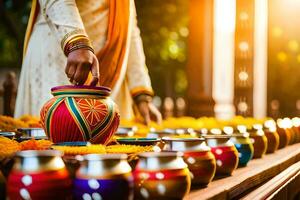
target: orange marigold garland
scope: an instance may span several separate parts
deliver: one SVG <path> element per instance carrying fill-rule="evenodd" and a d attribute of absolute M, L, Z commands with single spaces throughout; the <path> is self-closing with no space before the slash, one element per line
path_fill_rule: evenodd
<path fill-rule="evenodd" d="M 38 140 L 33 139 L 25 141 L 24 141 L 20 143 L 21 149 L 22 150 L 43 150 L 50 149 L 50 148 L 52 144 L 52 142 L 48 140 Z"/>
<path fill-rule="evenodd" d="M 9 131 L 16 130 L 18 128 L 28 128 L 28 125 L 24 122 L 18 119 L 15 119 L 11 117 L 7 116 L 0 115 L 0 130 L 5 131 Z"/>
<path fill-rule="evenodd" d="M 5 158 L 13 156 L 17 151 L 21 150 L 19 143 L 14 140 L 12 140 L 8 138 L 0 136 L 0 160 L 4 159 Z"/>
<path fill-rule="evenodd" d="M 105 152 L 105 147 L 102 145 L 98 145 L 80 146 L 59 146 L 53 145 L 52 147 L 53 149 L 63 151 L 65 155 L 77 155 L 94 154 L 104 154 Z"/>

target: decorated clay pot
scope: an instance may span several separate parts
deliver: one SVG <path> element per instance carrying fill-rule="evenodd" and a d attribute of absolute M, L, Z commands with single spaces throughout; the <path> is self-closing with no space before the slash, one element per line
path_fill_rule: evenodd
<path fill-rule="evenodd" d="M 163 150 L 168 151 L 178 151 L 184 153 L 184 160 L 188 165 L 188 167 L 191 173 L 192 184 L 197 185 L 206 185 L 211 182 L 215 174 L 216 168 L 216 163 L 215 158 L 211 151 L 210 147 L 207 146 L 203 138 L 187 138 L 183 139 L 177 138 L 163 138 L 164 145 Z"/>
<path fill-rule="evenodd" d="M 291 136 L 290 132 L 286 130 L 287 127 L 289 122 L 286 122 L 288 121 L 282 119 L 278 119 L 277 122 L 277 131 L 279 135 L 279 148 L 283 148 L 287 146 L 290 142 L 291 140 Z"/>
<path fill-rule="evenodd" d="M 45 104 L 41 110 L 41 121 L 46 133 L 54 143 L 80 141 L 88 141 L 92 143 L 98 143 L 107 144 L 117 129 L 119 124 L 119 115 L 115 104 L 109 97 L 110 93 L 110 89 L 105 87 L 77 86 L 59 86 L 51 89 L 52 93 L 54 97 Z"/>
<path fill-rule="evenodd" d="M 266 153 L 273 153 L 278 149 L 279 145 L 279 135 L 276 130 L 276 128 L 273 129 L 269 128 L 264 128 L 264 130 L 263 130 L 265 134 L 265 135 L 267 138 L 268 143 L 267 144 L 267 149 Z"/>
<path fill-rule="evenodd" d="M 188 193 L 190 189 L 191 183 L 189 172 L 187 165 L 184 161 L 179 152 L 149 152 L 140 154 L 139 155 L 140 158 L 134 172 L 135 186 L 135 199 L 183 199 Z"/>
<path fill-rule="evenodd" d="M 293 127 L 293 128 L 297 136 L 297 141 L 295 142 L 299 143 L 300 141 L 300 118 L 299 117 L 295 117 L 292 119 Z"/>
<path fill-rule="evenodd" d="M 265 135 L 263 130 L 261 129 L 256 130 L 258 129 L 253 128 L 248 130 L 249 131 L 251 140 L 253 144 L 254 149 L 254 153 L 253 158 L 260 158 L 264 156 L 266 154 L 268 142 L 267 137 Z"/>
<path fill-rule="evenodd" d="M 72 199 L 72 182 L 66 169 L 63 161 L 61 157 L 61 151 L 51 150 L 34 151 L 30 150 L 31 151 L 22 151 L 16 154 L 15 163 L 11 172 L 8 178 L 7 187 L 7 194 L 9 199 L 28 199 L 37 200 L 41 199 L 45 200 L 62 199 Z"/>
<path fill-rule="evenodd" d="M 133 199 L 133 179 L 130 166 L 127 161 L 127 154 L 90 154 L 85 156 L 82 162 L 80 167 L 76 173 L 76 177 L 73 182 L 74 188 L 73 194 L 75 199 L 118 199 L 122 200 Z"/>
<path fill-rule="evenodd" d="M 230 140 L 230 136 L 226 135 L 204 135 L 206 136 L 202 136 L 205 138 L 206 142 L 211 148 L 211 150 L 215 157 L 216 161 L 216 166 L 217 166 L 216 170 L 216 174 L 219 175 L 231 175 L 233 171 L 237 168 L 239 161 L 237 148 L 234 145 Z"/>
<path fill-rule="evenodd" d="M 277 131 L 279 136 L 279 149 L 282 148 L 286 147 L 289 144 L 291 136 L 290 135 L 284 128 L 277 127 Z"/>
<path fill-rule="evenodd" d="M 246 166 L 251 159 L 252 159 L 254 152 L 254 148 L 252 143 L 249 137 L 249 134 L 247 133 L 241 134 L 243 133 L 236 133 L 231 135 L 231 139 L 230 139 L 234 144 L 239 154 L 239 166 Z"/>
<path fill-rule="evenodd" d="M 294 131 L 293 127 L 289 127 L 291 128 L 287 128 L 286 131 L 291 135 L 291 139 L 289 143 L 289 145 L 291 145 L 297 142 L 297 136 L 295 130 Z"/>
<path fill-rule="evenodd" d="M 292 119 L 292 123 L 293 125 L 292 129 L 293 129 L 295 133 L 296 141 L 294 142 L 299 143 L 300 141 L 300 118 L 296 117 Z"/>

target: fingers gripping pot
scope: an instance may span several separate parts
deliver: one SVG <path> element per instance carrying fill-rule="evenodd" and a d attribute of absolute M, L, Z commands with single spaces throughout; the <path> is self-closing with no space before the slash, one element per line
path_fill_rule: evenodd
<path fill-rule="evenodd" d="M 111 89 L 104 87 L 80 86 L 59 86 L 51 89 L 52 93 L 54 97 L 45 104 L 41 110 L 41 119 L 43 128 L 48 136 L 54 143 L 78 141 L 88 141 L 92 143 L 100 143 L 104 144 L 108 143 L 110 139 L 118 128 L 119 122 L 119 114 L 116 105 L 109 97 Z"/>

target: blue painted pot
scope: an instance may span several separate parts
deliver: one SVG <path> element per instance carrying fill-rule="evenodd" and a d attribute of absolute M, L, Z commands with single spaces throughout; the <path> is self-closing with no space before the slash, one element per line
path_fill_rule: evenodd
<path fill-rule="evenodd" d="M 234 144 L 239 154 L 239 166 L 246 166 L 248 163 L 253 157 L 254 151 L 253 144 L 252 144 L 248 134 L 232 134 L 230 139 Z"/>
<path fill-rule="evenodd" d="M 103 155 L 91 154 L 85 156 L 83 161 L 81 162 L 81 166 L 76 173 L 76 177 L 73 182 L 73 193 L 75 199 L 99 199 L 103 200 L 108 199 L 117 199 L 124 200 L 133 199 L 133 178 L 131 172 L 131 168 L 127 161 L 127 155 L 123 154 L 107 154 Z"/>

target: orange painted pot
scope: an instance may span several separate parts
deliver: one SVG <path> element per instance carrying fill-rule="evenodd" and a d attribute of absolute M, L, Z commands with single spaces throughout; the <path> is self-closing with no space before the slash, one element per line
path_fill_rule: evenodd
<path fill-rule="evenodd" d="M 300 141 L 300 128 L 295 126 L 292 127 L 292 128 L 295 134 L 295 143 L 299 143 Z"/>
<path fill-rule="evenodd" d="M 264 132 L 266 137 L 267 137 L 268 144 L 267 145 L 267 149 L 266 153 L 273 153 L 279 148 L 279 144 L 280 140 L 279 135 L 275 129 L 273 130 L 272 130 L 268 128 L 264 128 Z"/>
<path fill-rule="evenodd" d="M 194 185 L 205 185 L 209 184 L 212 180 L 215 174 L 216 168 L 216 161 L 214 156 L 210 148 L 206 144 L 204 138 L 186 138 L 182 139 L 178 138 L 163 138 L 163 143 L 165 143 L 163 150 L 166 151 L 178 151 L 183 152 L 184 156 L 184 161 L 186 162 L 191 173 L 192 183 Z"/>
<path fill-rule="evenodd" d="M 268 146 L 268 141 L 266 136 L 265 135 L 264 131 L 261 129 L 259 130 L 253 129 L 249 130 L 248 130 L 250 134 L 250 137 L 253 144 L 254 150 L 253 158 L 260 158 L 264 156 L 266 154 Z"/>
<path fill-rule="evenodd" d="M 288 132 L 283 128 L 281 128 L 277 126 L 277 130 L 279 137 L 279 149 L 286 147 L 290 142 L 291 138 L 290 133 Z"/>
<path fill-rule="evenodd" d="M 119 117 L 118 110 L 114 102 L 109 97 L 110 93 L 110 89 L 105 87 L 77 86 L 59 86 L 51 89 L 52 93 L 54 97 L 45 104 L 41 110 L 41 119 L 43 127 L 46 133 L 53 143 L 80 141 L 88 141 L 92 143 L 98 143 L 107 144 L 117 129 L 119 124 Z"/>

